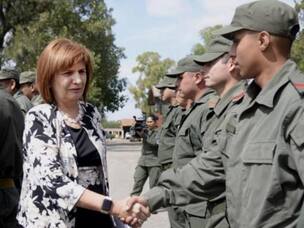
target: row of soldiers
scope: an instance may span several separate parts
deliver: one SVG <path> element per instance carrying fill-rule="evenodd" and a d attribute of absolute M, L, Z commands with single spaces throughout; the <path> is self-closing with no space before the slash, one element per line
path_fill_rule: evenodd
<path fill-rule="evenodd" d="M 186 101 L 191 101 L 191 107 L 181 107 L 171 99 L 167 99 L 171 104 L 160 130 L 157 154 L 161 171 L 157 184 L 139 197 L 133 197 L 129 203 L 141 203 L 149 207 L 152 212 L 162 207 L 168 207 L 171 228 L 189 227 L 194 228 L 211 227 L 226 228 L 291 227 L 304 227 L 304 206 L 301 213 L 304 197 L 304 74 L 298 70 L 296 63 L 290 59 L 290 50 L 299 28 L 297 12 L 285 3 L 275 0 L 261 0 L 239 6 L 236 10 L 231 24 L 216 32 L 217 36 L 211 41 L 205 53 L 199 56 L 187 56 L 179 61 L 176 67 L 168 72 L 164 78 L 157 86 L 162 91 L 163 101 L 167 94 L 174 94 Z"/>
<path fill-rule="evenodd" d="M 0 72 L 0 88 L 3 89 L 14 97 L 20 108 L 24 116 L 28 110 L 34 106 L 38 104 L 42 103 L 42 99 L 38 91 L 36 84 L 36 73 L 33 71 L 25 71 L 21 73 L 14 69 L 2 69 Z"/>

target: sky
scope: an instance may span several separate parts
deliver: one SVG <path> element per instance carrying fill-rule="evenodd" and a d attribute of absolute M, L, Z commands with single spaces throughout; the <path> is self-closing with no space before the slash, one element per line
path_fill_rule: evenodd
<path fill-rule="evenodd" d="M 234 10 L 238 5 L 252 1 L 250 0 L 231 0 L 227 1 L 219 0 L 105 0 L 107 7 L 113 9 L 112 15 L 116 22 L 112 29 L 116 39 L 115 44 L 125 49 L 126 58 L 121 60 L 121 64 L 119 72 L 119 77 L 127 78 L 127 89 L 124 93 L 128 98 L 128 100 L 123 108 L 113 113 L 106 113 L 107 120 L 117 120 L 125 118 L 132 118 L 133 115 L 140 116 L 142 111 L 135 108 L 135 102 L 128 89 L 129 85 L 135 85 L 139 75 L 132 73 L 132 69 L 136 64 L 136 57 L 141 54 L 147 51 L 151 51 L 158 52 L 162 59 L 169 58 L 177 61 L 190 53 L 195 44 L 203 42 L 198 32 L 205 27 L 213 26 L 218 24 L 225 25 L 230 23 L 233 16 Z M 282 1 L 294 7 L 294 0 L 281 0 Z"/>

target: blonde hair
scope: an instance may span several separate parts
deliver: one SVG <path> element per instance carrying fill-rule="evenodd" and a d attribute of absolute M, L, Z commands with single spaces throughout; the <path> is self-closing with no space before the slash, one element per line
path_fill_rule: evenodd
<path fill-rule="evenodd" d="M 85 64 L 86 69 L 87 79 L 83 95 L 83 100 L 86 100 L 87 93 L 90 80 L 91 80 L 93 68 L 92 65 L 92 58 L 89 50 L 80 44 L 65 38 L 60 38 L 52 41 L 48 44 L 42 52 L 37 62 L 37 83 L 39 91 L 46 103 L 53 103 L 55 102 L 53 94 L 50 85 L 55 75 L 61 71 L 69 68 L 75 64 L 81 62 Z"/>

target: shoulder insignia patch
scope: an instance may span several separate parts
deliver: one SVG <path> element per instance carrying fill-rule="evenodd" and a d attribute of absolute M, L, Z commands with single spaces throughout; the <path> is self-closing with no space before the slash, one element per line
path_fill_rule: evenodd
<path fill-rule="evenodd" d="M 210 108 L 214 108 L 218 102 L 219 100 L 219 98 L 218 97 L 214 97 L 208 100 L 208 107 Z"/>
<path fill-rule="evenodd" d="M 232 98 L 233 103 L 234 102 L 238 101 L 244 97 L 245 96 L 245 92 L 243 91 L 241 91 L 241 92 L 233 97 Z"/>

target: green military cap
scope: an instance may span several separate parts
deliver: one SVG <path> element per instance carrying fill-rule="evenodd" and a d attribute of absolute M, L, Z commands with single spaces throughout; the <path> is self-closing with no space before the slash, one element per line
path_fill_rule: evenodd
<path fill-rule="evenodd" d="M 211 40 L 206 52 L 202 55 L 194 56 L 194 61 L 202 65 L 202 64 L 210 62 L 218 58 L 224 54 L 227 53 L 229 53 L 233 43 L 232 41 L 225 38 L 221 36 L 218 36 Z"/>
<path fill-rule="evenodd" d="M 299 25 L 297 12 L 290 6 L 282 2 L 275 0 L 261 0 L 241 5 L 236 8 L 232 21 L 230 25 L 224 27 L 216 32 L 217 34 L 222 35 L 232 40 L 232 34 L 243 29 L 254 31 L 266 31 L 273 35 L 291 38 L 289 39 L 294 40 L 299 29 Z"/>
<path fill-rule="evenodd" d="M 34 83 L 36 79 L 36 73 L 32 71 L 24 71 L 26 72 L 22 72 L 20 75 L 20 82 L 18 83 L 22 84 L 29 83 Z"/>
<path fill-rule="evenodd" d="M 19 72 L 13 69 L 4 69 L 0 70 L 0 80 L 9 79 L 15 79 L 19 84 Z"/>
<path fill-rule="evenodd" d="M 193 57 L 194 56 L 189 55 L 184 58 L 178 61 L 177 66 L 167 73 L 166 75 L 170 77 L 176 77 L 186 72 L 199 72 L 201 68 L 201 66 L 194 62 Z"/>
<path fill-rule="evenodd" d="M 156 88 L 161 89 L 168 88 L 175 89 L 176 87 L 177 77 L 171 77 L 165 76 L 165 77 L 161 79 L 159 83 L 156 85 L 155 86 Z"/>

